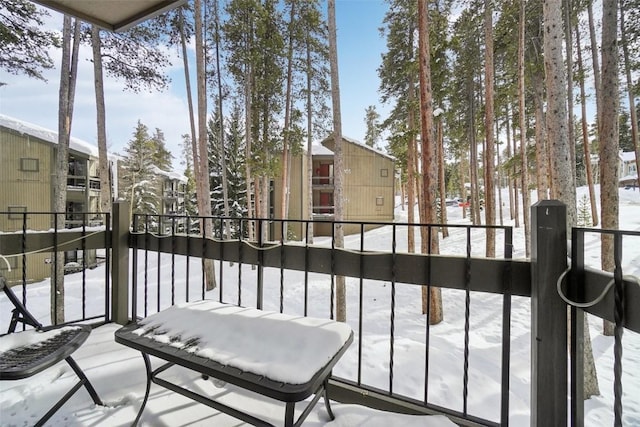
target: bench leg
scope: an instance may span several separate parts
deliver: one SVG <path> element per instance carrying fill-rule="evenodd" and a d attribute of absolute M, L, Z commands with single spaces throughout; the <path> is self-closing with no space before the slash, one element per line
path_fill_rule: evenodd
<path fill-rule="evenodd" d="M 294 425 L 295 402 L 288 402 L 286 403 L 285 412 L 285 427 L 293 427 Z"/>
<path fill-rule="evenodd" d="M 79 378 L 81 379 L 82 383 L 91 397 L 94 403 L 98 405 L 104 406 L 103 402 L 102 402 L 93 386 L 82 370 L 80 368 L 75 361 L 70 355 L 65 360 L 71 367 Z"/>
<path fill-rule="evenodd" d="M 40 427 L 44 425 L 83 385 L 85 387 L 92 398 L 95 404 L 99 405 L 103 405 L 103 404 L 92 385 L 84 373 L 77 364 L 73 358 L 69 355 L 65 360 L 71 367 L 80 380 L 63 396 L 56 403 L 40 420 L 34 424 L 34 427 Z"/>
<path fill-rule="evenodd" d="M 330 404 L 330 400 L 328 394 L 328 379 L 324 381 L 323 390 L 324 398 L 326 409 L 330 418 L 331 421 L 335 420 L 335 416 L 332 411 Z"/>
<path fill-rule="evenodd" d="M 152 372 L 151 365 L 149 357 L 145 352 L 141 352 L 145 365 L 147 377 L 147 381 L 145 395 L 142 402 L 141 406 L 135 419 L 133 423 L 132 422 L 132 427 L 137 426 L 147 402 L 150 393 L 150 389 L 152 380 Z"/>

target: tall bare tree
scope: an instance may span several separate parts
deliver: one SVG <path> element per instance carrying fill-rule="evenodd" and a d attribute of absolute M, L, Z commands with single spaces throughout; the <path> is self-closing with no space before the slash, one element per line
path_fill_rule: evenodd
<path fill-rule="evenodd" d="M 485 56 L 484 84 L 485 90 L 485 136 L 486 148 L 484 154 L 485 183 L 485 223 L 488 225 L 495 225 L 496 218 L 495 211 L 495 191 L 494 187 L 495 173 L 494 113 L 494 74 L 493 13 L 492 0 L 485 0 L 484 6 Z M 495 229 L 491 228 L 487 228 L 486 233 L 486 253 L 487 257 L 495 257 Z"/>
<path fill-rule="evenodd" d="M 107 213 L 111 211 L 111 203 L 112 199 L 107 148 L 106 133 L 106 115 L 104 93 L 104 83 L 100 35 L 100 31 L 97 26 L 91 25 L 91 41 L 93 58 L 94 74 L 94 85 L 96 105 L 97 139 L 99 155 L 98 161 L 100 182 L 100 211 Z"/>
<path fill-rule="evenodd" d="M 628 99 L 631 123 L 631 137 L 635 153 L 636 165 L 636 169 L 637 177 L 640 173 L 640 147 L 637 112 L 634 99 L 633 83 L 631 69 L 631 59 L 629 51 L 629 39 L 628 41 L 625 19 L 625 8 L 627 0 L 620 0 L 620 42 L 622 47 L 624 62 L 624 69 L 625 73 Z"/>
<path fill-rule="evenodd" d="M 526 0 L 520 0 L 518 26 L 518 99 L 519 119 L 520 141 L 521 169 L 521 186 L 523 213 L 523 219 L 525 234 L 525 253 L 527 257 L 530 255 L 530 230 L 529 215 L 530 197 L 529 190 L 528 169 L 527 148 L 525 118 L 525 68 L 524 64 L 525 54 L 525 12 Z"/>
<path fill-rule="evenodd" d="M 436 144 L 434 139 L 433 118 L 433 107 L 431 81 L 429 23 L 429 15 L 428 0 L 418 0 L 418 32 L 420 100 L 422 163 L 422 179 L 423 211 L 421 217 L 421 223 L 437 224 L 436 199 L 438 179 L 437 172 Z M 428 296 L 429 302 L 429 323 L 434 324 L 441 323 L 443 316 L 441 294 L 440 288 L 430 287 L 431 291 Z M 437 232 L 432 232 L 430 241 L 423 239 L 423 253 L 439 254 L 439 244 Z M 423 312 L 426 311 L 425 291 L 423 287 Z"/>
<path fill-rule="evenodd" d="M 208 137 L 206 124 L 207 110 L 206 68 L 203 26 L 203 13 L 201 0 L 194 0 L 196 63 L 197 97 L 198 135 L 198 158 L 199 162 L 198 171 L 200 175 L 196 177 L 197 187 L 197 196 L 199 216 L 207 218 L 211 216 L 211 200 L 207 148 Z M 212 290 L 216 287 L 214 260 L 206 259 L 204 263 L 205 268 L 206 290 Z M 212 238 L 212 221 L 207 221 L 203 218 L 201 222 L 201 231 L 204 238 Z"/>
<path fill-rule="evenodd" d="M 69 146 L 74 104 L 77 75 L 78 54 L 80 41 L 80 22 L 65 15 L 63 21 L 62 56 L 60 74 L 58 120 L 58 145 L 56 154 L 53 193 L 54 193 L 53 208 L 54 212 L 59 213 L 55 217 L 55 229 L 65 229 L 66 196 L 67 180 L 69 165 Z M 64 284 L 64 252 L 57 252 L 54 257 L 55 261 L 52 265 L 51 296 L 51 317 L 53 325 L 65 322 L 64 297 L 65 293 Z"/>
<path fill-rule="evenodd" d="M 577 22 L 575 28 L 575 33 L 577 60 L 579 89 L 580 93 L 581 115 L 581 126 L 585 167 L 585 172 L 587 180 L 591 210 L 592 225 L 595 227 L 599 224 L 599 217 L 598 208 L 596 202 L 596 195 L 594 189 L 594 178 L 592 169 L 591 152 L 588 130 L 588 122 L 586 108 L 585 71 L 582 59 L 582 51 L 580 39 L 580 32 Z"/>
<path fill-rule="evenodd" d="M 343 193 L 344 168 L 343 163 L 343 149 L 340 98 L 338 63 L 335 0 L 328 0 L 329 58 L 331 82 L 331 90 L 333 117 L 334 159 L 334 218 L 336 222 L 335 227 L 335 247 L 340 248 L 344 247 L 344 229 L 341 222 L 344 218 Z M 344 276 L 336 276 L 336 319 L 343 322 L 346 321 L 346 286 Z"/>
<path fill-rule="evenodd" d="M 619 229 L 619 199 L 618 190 L 619 172 L 618 163 L 619 141 L 619 87 L 618 74 L 619 70 L 618 59 L 618 48 L 617 27 L 618 0 L 608 0 L 603 2 L 602 10 L 601 75 L 601 92 L 598 107 L 599 128 L 600 186 L 601 224 L 603 229 Z M 601 266 L 604 271 L 613 271 L 615 267 L 614 258 L 613 235 L 602 235 L 601 246 Z M 613 335 L 614 331 L 612 323 L 604 321 L 604 335 Z"/>

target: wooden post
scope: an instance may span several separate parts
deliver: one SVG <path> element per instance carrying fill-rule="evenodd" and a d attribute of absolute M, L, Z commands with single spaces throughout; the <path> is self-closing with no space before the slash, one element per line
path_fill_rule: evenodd
<path fill-rule="evenodd" d="M 112 287 L 111 293 L 112 297 L 111 320 L 123 325 L 129 322 L 129 288 L 128 284 L 129 268 L 129 202 L 114 202 L 112 212 L 112 242 L 111 246 L 112 254 L 112 273 L 111 277 Z"/>
<path fill-rule="evenodd" d="M 567 426 L 568 363 L 567 342 L 567 306 L 557 293 L 556 284 L 558 278 L 567 266 L 566 205 L 555 200 L 542 200 L 531 207 L 531 262 L 532 288 L 531 305 L 531 352 L 531 426 Z"/>

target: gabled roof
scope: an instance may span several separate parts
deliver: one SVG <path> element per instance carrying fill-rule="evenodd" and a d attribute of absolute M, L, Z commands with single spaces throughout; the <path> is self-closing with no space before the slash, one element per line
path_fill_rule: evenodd
<path fill-rule="evenodd" d="M 0 114 L 0 126 L 13 130 L 23 135 L 27 135 L 35 137 L 54 144 L 58 144 L 58 133 L 55 131 L 47 129 L 31 123 L 26 122 L 7 116 Z M 74 137 L 70 137 L 70 149 L 86 154 L 93 157 L 98 157 L 98 148 L 95 146 L 89 143 Z"/>
<path fill-rule="evenodd" d="M 347 142 L 362 148 L 370 151 L 386 158 L 393 161 L 396 161 L 396 158 L 380 150 L 374 148 L 362 143 L 355 139 L 344 135 L 342 135 L 342 139 Z M 324 147 L 324 143 L 332 139 L 334 137 L 331 134 L 319 143 Z M 314 150 L 313 154 L 316 154 Z M 333 154 L 333 152 L 330 153 Z"/>
<path fill-rule="evenodd" d="M 110 31 L 124 31 L 147 19 L 160 14 L 185 3 L 187 0 L 31 0 L 36 3 L 93 24 Z"/>

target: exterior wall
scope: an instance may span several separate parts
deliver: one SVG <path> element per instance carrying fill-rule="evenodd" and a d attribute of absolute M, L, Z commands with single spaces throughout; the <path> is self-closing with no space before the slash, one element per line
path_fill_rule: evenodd
<path fill-rule="evenodd" d="M 345 220 L 382 222 L 394 220 L 394 178 L 395 166 L 392 158 L 360 144 L 344 140 L 343 148 L 344 164 L 344 205 L 345 209 L 344 216 Z M 322 144 L 333 151 L 334 145 L 332 140 L 326 139 Z"/>
<path fill-rule="evenodd" d="M 43 211 L 50 211 L 52 207 L 51 186 L 51 179 L 53 171 L 54 153 L 51 144 L 35 138 L 31 138 L 27 135 L 22 135 L 10 129 L 0 127 L 0 185 L 2 189 L 0 193 L 0 211 L 9 211 L 13 208 L 24 207 L 30 212 Z M 21 159 L 37 159 L 37 171 L 21 171 Z M 0 228 L 4 231 L 15 231 L 15 221 L 11 220 L 7 222 L 0 222 Z"/>
<path fill-rule="evenodd" d="M 39 215 L 34 212 L 51 212 L 53 208 L 52 180 L 55 168 L 56 145 L 33 136 L 0 126 L 0 212 L 11 212 L 25 210 L 30 213 L 26 219 L 26 228 L 30 230 L 49 230 L 52 226 L 51 215 Z M 91 177 L 97 170 L 97 159 L 89 159 L 87 154 L 77 152 L 71 148 L 70 155 L 82 164 L 82 174 L 74 177 L 70 182 L 71 186 L 67 190 L 67 203 L 82 204 L 81 212 L 98 211 L 99 189 L 90 190 Z M 51 268 L 49 261 L 52 257 L 51 253 L 27 255 L 27 281 L 38 281 L 50 276 Z M 22 230 L 24 223 L 24 215 L 17 213 L 0 215 L 0 232 L 10 232 Z M 10 258 L 11 272 L 7 271 L 5 263 L 0 263 L 0 269 L 8 280 L 19 280 L 22 276 L 22 258 Z M 34 159 L 26 162 L 37 166 L 37 170 L 23 170 L 26 164 L 24 159 Z M 67 221 L 83 220 L 82 216 L 75 217 L 68 214 Z M 93 252 L 88 254 L 90 263 L 96 258 Z"/>

